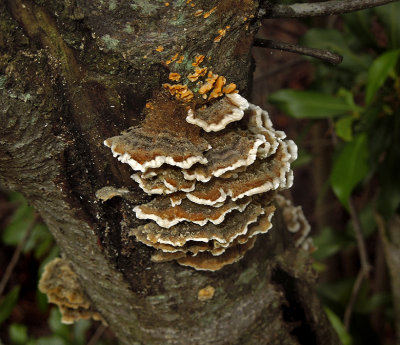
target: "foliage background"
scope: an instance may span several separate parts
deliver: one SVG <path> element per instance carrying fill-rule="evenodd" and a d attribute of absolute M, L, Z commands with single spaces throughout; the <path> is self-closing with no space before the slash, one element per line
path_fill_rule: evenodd
<path fill-rule="evenodd" d="M 390 258 L 385 250 L 385 241 L 390 242 L 390 233 L 384 231 L 399 214 L 400 192 L 400 181 L 398 177 L 400 152 L 400 84 L 399 69 L 400 47 L 400 23 L 396 15 L 400 12 L 400 2 L 346 15 L 304 20 L 265 20 L 258 36 L 292 43 L 299 42 L 306 46 L 335 51 L 343 56 L 343 63 L 336 66 L 283 52 L 254 48 L 256 64 L 253 87 L 253 102 L 270 110 L 275 126 L 283 130 L 299 144 L 300 154 L 295 171 L 295 182 L 291 196 L 296 204 L 301 205 L 312 225 L 316 249 L 314 266 L 321 274 L 318 289 L 328 315 L 345 344 L 395 344 L 395 301 L 391 292 L 390 272 L 386 266 Z M 111 344 L 115 340 L 108 329 L 97 342 L 98 335 L 105 330 L 98 324 L 84 319 L 72 326 L 61 325 L 59 311 L 47 304 L 46 297 L 37 290 L 37 282 L 45 264 L 58 255 L 58 249 L 40 218 L 21 196 L 10 191 L 0 190 L 0 233 L 1 237 L 0 276 L 5 277 L 7 267 L 14 253 L 21 249 L 21 255 L 0 298 L 0 338 L 3 344 L 55 345 L 82 344 Z M 363 276 L 358 290 L 356 282 L 366 262 L 372 268 Z M 351 318 L 346 322 L 344 315 L 350 311 Z M 0 78 L 0 89 L 4 81 Z"/>

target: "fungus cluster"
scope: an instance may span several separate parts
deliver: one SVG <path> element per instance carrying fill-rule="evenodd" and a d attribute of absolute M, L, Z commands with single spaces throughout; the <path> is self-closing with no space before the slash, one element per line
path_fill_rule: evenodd
<path fill-rule="evenodd" d="M 247 251 L 252 248 L 258 234 L 266 233 L 271 227 L 271 219 L 275 210 L 274 201 L 276 192 L 291 187 L 294 175 L 289 164 L 297 158 L 297 148 L 293 141 L 285 139 L 285 134 L 274 129 L 266 111 L 252 104 L 237 93 L 226 94 L 207 107 L 203 106 L 187 110 L 181 104 L 173 114 L 166 114 L 160 105 L 148 110 L 144 124 L 120 135 L 105 140 L 105 144 L 121 162 L 129 164 L 135 172 L 132 177 L 144 192 L 155 196 L 153 201 L 134 207 L 137 218 L 148 220 L 147 224 L 131 229 L 129 234 L 139 241 L 156 249 L 151 259 L 156 262 L 175 260 L 179 263 L 200 270 L 217 270 L 242 258 Z M 178 109 L 185 109 L 182 114 Z"/>
<path fill-rule="evenodd" d="M 71 324 L 81 319 L 87 319 L 92 318 L 96 320 L 104 321 L 99 313 L 93 310 L 92 310 L 90 301 L 86 296 L 78 280 L 77 276 L 65 259 L 55 258 L 45 266 L 45 268 L 39 283 L 39 290 L 47 295 L 49 302 L 55 304 L 59 307 L 62 317 L 61 321 L 65 324 Z"/>

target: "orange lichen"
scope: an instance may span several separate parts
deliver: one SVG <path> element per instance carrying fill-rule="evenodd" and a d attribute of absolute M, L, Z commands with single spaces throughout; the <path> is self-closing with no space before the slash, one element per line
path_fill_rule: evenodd
<path fill-rule="evenodd" d="M 175 81 L 179 81 L 181 77 L 182 76 L 178 73 L 174 73 L 172 71 L 169 75 L 169 79 Z"/>
<path fill-rule="evenodd" d="M 214 38 L 214 42 L 218 42 L 225 36 L 227 31 L 230 27 L 231 26 L 226 26 L 226 28 L 218 30 L 219 35 Z"/>
<path fill-rule="evenodd" d="M 204 55 L 199 55 L 195 57 L 195 62 L 192 63 L 192 66 L 199 66 L 201 64 L 205 57 Z"/>
<path fill-rule="evenodd" d="M 204 18 L 208 18 L 217 8 L 218 7 L 213 7 L 212 9 L 207 12 L 203 15 Z"/>
<path fill-rule="evenodd" d="M 172 58 L 166 61 L 166 63 L 167 65 L 174 61 L 179 57 L 179 53 L 176 53 Z"/>
<path fill-rule="evenodd" d="M 202 15 L 202 14 L 204 11 L 200 9 L 198 10 L 194 13 L 194 16 L 198 16 Z"/>
<path fill-rule="evenodd" d="M 196 67 L 194 73 L 188 75 L 187 77 L 190 81 L 195 82 L 199 77 L 204 76 L 207 72 L 207 67 L 199 68 L 201 67 Z"/>
<path fill-rule="evenodd" d="M 155 50 L 159 52 L 160 52 L 164 51 L 164 47 L 160 45 L 161 46 L 158 46 Z"/>
<path fill-rule="evenodd" d="M 228 94 L 236 92 L 237 93 L 238 91 L 236 89 L 236 84 L 232 83 L 228 84 L 230 85 L 225 86 L 222 90 L 223 93 Z"/>
<path fill-rule="evenodd" d="M 203 288 L 198 291 L 198 299 L 201 301 L 205 301 L 209 300 L 213 298 L 215 292 L 215 288 L 210 285 L 209 285 L 204 288 Z"/>
<path fill-rule="evenodd" d="M 216 80 L 214 86 L 214 87 L 208 98 L 210 100 L 216 98 L 217 98 L 223 95 L 222 89 L 226 82 L 226 78 L 222 76 L 219 76 Z"/>
<path fill-rule="evenodd" d="M 147 102 L 145 106 L 147 109 L 154 109 L 154 107 L 152 103 L 151 102 Z"/>
<path fill-rule="evenodd" d="M 179 64 L 183 62 L 184 58 L 183 54 L 182 56 L 181 54 L 180 58 L 175 62 Z"/>
<path fill-rule="evenodd" d="M 184 102 L 188 102 L 192 100 L 194 96 L 193 92 L 189 89 L 187 85 L 179 84 L 177 84 L 173 85 L 166 83 L 162 86 L 170 92 L 170 94 L 176 97 L 176 99 L 180 100 Z"/>
<path fill-rule="evenodd" d="M 165 2 L 165 4 L 164 4 L 166 7 L 170 5 L 170 3 L 169 2 Z"/>
<path fill-rule="evenodd" d="M 202 85 L 200 89 L 199 90 L 199 94 L 201 94 L 203 95 L 210 91 L 213 87 L 218 77 L 218 74 L 212 74 L 214 73 L 210 71 L 208 74 L 208 78 L 206 78 L 206 83 Z"/>

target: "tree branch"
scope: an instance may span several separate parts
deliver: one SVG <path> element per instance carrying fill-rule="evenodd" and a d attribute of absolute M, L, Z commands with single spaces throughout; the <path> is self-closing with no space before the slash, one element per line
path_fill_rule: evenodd
<path fill-rule="evenodd" d="M 281 50 L 313 57 L 336 65 L 342 62 L 343 57 L 335 53 L 326 50 L 322 50 L 318 49 L 299 46 L 298 45 L 264 39 L 259 38 L 255 38 L 252 46 Z"/>
<path fill-rule="evenodd" d="M 325 16 L 346 13 L 383 5 L 390 3 L 400 1 L 398 0 L 333 0 L 331 1 L 313 3 L 298 3 L 290 5 L 275 5 L 270 10 L 265 13 L 266 17 L 271 18 L 295 18 L 317 16 Z"/>

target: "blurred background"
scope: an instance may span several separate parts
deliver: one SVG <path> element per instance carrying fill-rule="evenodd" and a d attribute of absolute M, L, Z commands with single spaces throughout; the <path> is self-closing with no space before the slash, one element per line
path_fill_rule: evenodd
<path fill-rule="evenodd" d="M 256 65 L 252 93 L 252 101 L 270 112 L 275 128 L 284 130 L 299 146 L 299 159 L 294 163 L 295 183 L 288 196 L 297 205 L 301 205 L 312 227 L 312 234 L 317 250 L 313 252 L 314 266 L 320 276 L 317 288 L 328 316 L 344 344 L 395 344 L 396 315 L 400 313 L 400 225 L 399 214 L 400 192 L 400 19 L 400 2 L 347 15 L 311 19 L 265 20 L 257 37 L 333 51 L 343 56 L 343 62 L 336 66 L 297 54 L 256 47 L 252 49 Z M 38 291 L 37 284 L 44 265 L 60 253 L 45 225 L 20 194 L 0 188 L 0 344 L 9 345 L 99 345 L 116 344 L 112 333 L 98 322 L 83 320 L 72 325 L 61 325 L 58 309 L 47 303 L 46 296 Z"/>

